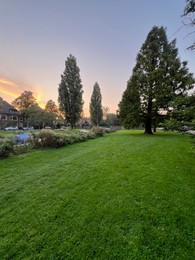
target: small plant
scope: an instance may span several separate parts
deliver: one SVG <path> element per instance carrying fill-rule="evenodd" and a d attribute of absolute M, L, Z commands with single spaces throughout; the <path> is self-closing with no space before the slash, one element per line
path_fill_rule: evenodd
<path fill-rule="evenodd" d="M 13 152 L 14 155 L 19 155 L 25 153 L 26 153 L 32 149 L 32 144 L 31 146 L 28 142 L 28 144 L 20 144 L 14 145 Z"/>
<path fill-rule="evenodd" d="M 92 130 L 95 134 L 96 137 L 102 137 L 104 134 L 104 130 L 103 129 L 98 127 L 94 127 Z"/>
<path fill-rule="evenodd" d="M 13 154 L 14 148 L 14 144 L 15 144 L 12 138 L 3 138 L 5 139 L 0 139 L 0 158 L 6 158 Z"/>

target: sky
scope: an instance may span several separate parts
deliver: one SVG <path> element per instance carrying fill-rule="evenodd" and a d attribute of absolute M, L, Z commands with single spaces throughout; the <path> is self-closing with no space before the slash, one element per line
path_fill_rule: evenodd
<path fill-rule="evenodd" d="M 102 98 L 102 105 L 109 108 L 110 113 L 115 113 L 136 62 L 136 57 L 149 32 L 153 26 L 163 26 L 167 28 L 167 36 L 169 41 L 177 39 L 177 46 L 181 60 L 188 61 L 189 72 L 195 73 L 195 52 L 185 50 L 194 41 L 194 35 L 190 35 L 192 28 L 182 27 L 184 18 L 181 17 L 185 4 L 185 0 L 0 0 L 0 97 L 7 101 L 11 102 L 25 91 L 32 91 L 40 106 L 44 107 L 47 101 L 51 99 L 57 103 L 58 95 L 58 88 L 62 74 L 65 68 L 65 61 L 70 54 L 76 57 L 82 82 L 84 94 L 83 95 L 85 116 L 89 116 L 89 104 L 94 84 L 98 82 L 101 90 Z"/>

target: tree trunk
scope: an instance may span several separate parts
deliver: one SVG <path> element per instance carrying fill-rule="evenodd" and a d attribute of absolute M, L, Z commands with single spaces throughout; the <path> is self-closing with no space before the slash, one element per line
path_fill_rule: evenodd
<path fill-rule="evenodd" d="M 152 129 L 152 121 L 150 117 L 148 116 L 145 123 L 145 134 L 153 134 Z"/>

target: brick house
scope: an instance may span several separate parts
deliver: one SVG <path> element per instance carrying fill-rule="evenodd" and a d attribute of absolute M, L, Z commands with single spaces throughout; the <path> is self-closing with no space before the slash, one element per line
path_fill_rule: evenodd
<path fill-rule="evenodd" d="M 26 118 L 23 117 L 20 112 L 11 105 L 6 101 L 2 99 L 0 101 L 1 102 L 0 107 L 0 129 L 5 129 L 3 128 L 11 126 L 16 127 L 16 125 L 19 129 L 19 127 L 23 127 L 26 123 Z"/>

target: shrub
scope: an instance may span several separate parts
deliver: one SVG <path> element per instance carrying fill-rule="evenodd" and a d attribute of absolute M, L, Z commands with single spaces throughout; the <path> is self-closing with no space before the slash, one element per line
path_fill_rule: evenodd
<path fill-rule="evenodd" d="M 103 136 L 104 132 L 101 128 L 90 131 L 69 130 L 61 132 L 56 131 L 51 131 L 43 130 L 37 133 L 36 132 L 32 132 L 29 137 L 27 142 L 17 144 L 17 136 L 12 136 L 5 138 L 4 139 L 1 135 L 0 138 L 0 158 L 5 158 L 13 154 L 13 155 L 17 155 L 28 152 L 30 149 L 35 148 L 59 148 L 68 144 L 71 144 L 86 141 L 90 139 L 93 139 L 99 136 Z"/>
<path fill-rule="evenodd" d="M 40 148 L 53 147 L 55 142 L 55 139 L 54 132 L 42 130 L 42 131 L 38 133 L 32 134 L 33 136 L 33 142 L 35 147 Z"/>
<path fill-rule="evenodd" d="M 0 139 L 0 158 L 6 158 L 13 154 L 14 148 L 14 140 L 13 142 L 12 138 L 3 138 L 5 139 Z"/>
<path fill-rule="evenodd" d="M 16 144 L 18 145 L 14 145 L 13 152 L 14 155 L 18 155 L 21 154 L 26 153 L 32 149 L 32 145 L 28 144 Z"/>
<path fill-rule="evenodd" d="M 94 133 L 96 137 L 101 137 L 105 134 L 104 133 L 103 129 L 98 127 L 94 127 L 92 130 Z"/>
<path fill-rule="evenodd" d="M 34 147 L 40 148 L 44 148 L 51 147 L 58 148 L 64 146 L 68 144 L 73 144 L 73 143 L 85 141 L 89 139 L 95 138 L 95 134 L 93 132 L 83 133 L 79 132 L 81 131 L 72 131 L 60 132 L 44 131 L 44 130 L 39 133 L 35 134 L 33 134 L 33 139 Z"/>

